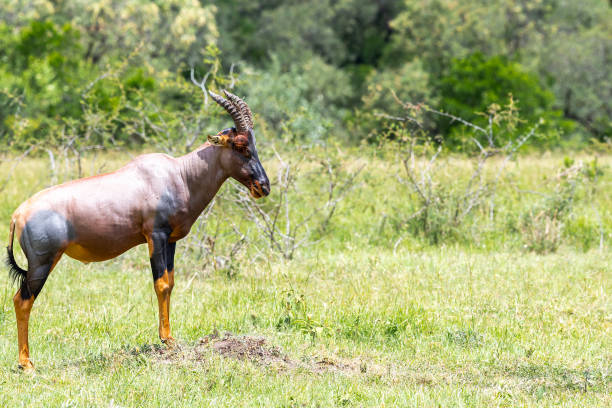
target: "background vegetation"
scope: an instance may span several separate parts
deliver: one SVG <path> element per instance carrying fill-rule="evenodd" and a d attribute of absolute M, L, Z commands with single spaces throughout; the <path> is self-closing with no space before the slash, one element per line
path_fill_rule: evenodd
<path fill-rule="evenodd" d="M 612 402 L 612 284 L 610 243 L 612 238 L 611 107 L 612 10 L 609 2 L 552 0 L 284 1 L 5 0 L 0 11 L 0 218 L 6 235 L 10 216 L 20 203 L 43 188 L 79 177 L 113 171 L 141 152 L 159 151 L 179 156 L 201 144 L 207 135 L 229 125 L 229 118 L 192 83 L 203 81 L 209 89 L 229 88 L 246 99 L 255 114 L 258 149 L 272 183 L 272 195 L 255 202 L 236 182 L 228 181 L 177 249 L 177 283 L 173 298 L 172 324 L 181 349 L 170 353 L 156 343 L 157 310 L 145 248 L 137 248 L 110 262 L 85 265 L 64 257 L 33 308 L 30 337 L 36 376 L 25 376 L 16 369 L 16 337 L 12 298 L 15 288 L 7 278 L 0 283 L 0 405 L 5 406 L 550 406 L 610 406 Z M 214 344 L 216 332 L 264 338 L 260 351 L 277 357 L 270 359 L 219 353 Z M 19 265 L 26 265 L 20 250 L 16 250 Z"/>
<path fill-rule="evenodd" d="M 511 94 L 525 122 L 545 121 L 538 134 L 540 147 L 585 146 L 591 141 L 609 143 L 611 135 L 612 65 L 612 11 L 608 1 L 522 0 L 453 0 L 401 1 L 397 0 L 285 1 L 112 0 L 91 1 L 7 0 L 0 13 L 0 137 L 6 149 L 71 133 L 102 143 L 144 145 L 162 122 L 171 130 L 181 129 L 175 120 L 200 105 L 201 95 L 186 87 L 192 65 L 200 77 L 209 72 L 208 87 L 230 86 L 246 98 L 271 136 L 308 143 L 332 136 L 355 143 L 364 140 L 375 141 L 388 126 L 376 113 L 394 114 L 399 109 L 389 92 L 394 89 L 400 99 L 416 104 L 425 103 L 447 113 L 478 122 L 491 104 L 506 105 Z M 460 148 L 462 140 L 458 124 L 440 116 L 426 125 L 451 148 Z"/>

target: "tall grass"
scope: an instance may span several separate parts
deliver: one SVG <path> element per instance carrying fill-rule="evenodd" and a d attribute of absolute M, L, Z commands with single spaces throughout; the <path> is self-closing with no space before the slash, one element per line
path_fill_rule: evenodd
<path fill-rule="evenodd" d="M 65 257 L 51 275 L 32 311 L 30 341 L 37 374 L 31 377 L 16 370 L 16 328 L 11 298 L 15 290 L 7 278 L 0 283 L 0 405 L 5 406 L 420 406 L 610 406 L 612 383 L 610 236 L 612 229 L 611 156 L 598 157 L 596 178 L 587 172 L 594 157 L 580 156 L 566 160 L 560 155 L 534 155 L 511 162 L 495 196 L 493 216 L 488 200 L 434 245 L 418 224 L 404 221 L 419 208 L 411 192 L 397 179 L 403 168 L 394 149 L 359 149 L 335 146 L 278 152 L 285 162 L 295 163 L 295 183 L 285 191 L 289 200 L 291 222 L 297 222 L 328 196 L 329 181 L 316 157 L 333 160 L 340 181 L 361 169 L 350 192 L 342 196 L 324 231 L 318 228 L 328 215 L 324 210 L 314 215 L 300 237 L 307 239 L 290 260 L 277 250 L 237 202 L 238 187 L 227 182 L 211 210 L 177 247 L 177 285 L 173 293 L 171 324 L 183 350 L 171 360 L 160 359 L 157 331 L 157 309 L 145 247 L 139 247 L 110 262 L 84 265 Z M 188 352 L 200 338 L 215 331 L 262 336 L 289 356 L 296 366 L 284 367 L 224 357 L 212 351 L 194 360 Z M 10 215 L 19 203 L 52 181 L 47 157 L 21 160 L 0 196 L 0 213 L 6 235 Z M 451 197 L 473 172 L 472 161 L 463 157 L 445 156 L 435 183 Z M 560 225 L 554 248 L 540 250 L 529 243 L 537 241 L 528 231 L 539 231 L 537 214 L 559 206 L 553 198 L 567 200 L 571 192 L 571 202 L 556 217 Z M 259 147 L 272 183 L 272 197 L 260 203 L 262 211 L 273 211 L 281 189 L 276 182 L 282 164 L 267 145 Z M 131 154 L 116 153 L 85 157 L 82 164 L 83 175 L 119 167 Z M 13 163 L 6 159 L 0 165 L 0 177 L 7 178 Z M 74 177 L 75 166 L 66 166 L 66 178 Z M 65 177 L 58 165 L 55 177 L 60 181 Z M 493 159 L 490 176 L 501 165 Z M 25 258 L 17 250 L 18 262 L 25 266 Z"/>

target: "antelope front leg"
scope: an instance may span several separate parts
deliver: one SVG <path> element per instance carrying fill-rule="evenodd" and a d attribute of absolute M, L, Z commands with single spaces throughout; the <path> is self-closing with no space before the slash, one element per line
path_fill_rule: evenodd
<path fill-rule="evenodd" d="M 159 317 L 159 336 L 162 342 L 173 348 L 175 341 L 171 335 L 169 319 L 170 309 L 170 298 L 172 290 L 174 286 L 174 265 L 173 267 L 175 243 L 169 243 L 168 238 L 169 234 L 164 231 L 154 231 L 149 241 L 150 258 L 155 290 L 158 299 Z"/>

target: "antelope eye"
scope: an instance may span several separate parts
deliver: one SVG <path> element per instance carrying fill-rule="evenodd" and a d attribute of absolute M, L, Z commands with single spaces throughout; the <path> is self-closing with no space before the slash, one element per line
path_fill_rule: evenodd
<path fill-rule="evenodd" d="M 251 153 L 248 147 L 248 145 L 241 143 L 235 143 L 234 146 L 234 150 L 239 153 L 243 155 L 248 158 L 251 156 Z"/>

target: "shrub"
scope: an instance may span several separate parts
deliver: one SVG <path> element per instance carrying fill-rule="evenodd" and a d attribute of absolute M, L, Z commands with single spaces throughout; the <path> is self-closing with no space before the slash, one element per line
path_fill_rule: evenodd
<path fill-rule="evenodd" d="M 539 253 L 548 253 L 556 251 L 566 238 L 579 244 L 583 249 L 587 249 L 595 244 L 602 235 L 601 227 L 588 222 L 582 217 L 575 215 L 574 220 L 571 219 L 574 214 L 575 203 L 581 189 L 586 200 L 591 200 L 596 192 L 596 181 L 603 173 L 603 169 L 594 160 L 586 164 L 582 162 L 575 163 L 572 159 L 566 157 L 563 164 L 563 168 L 552 178 L 556 183 L 552 193 L 530 207 L 520 218 L 519 227 L 525 249 Z M 598 241 L 603 246 L 603 238 Z"/>
<path fill-rule="evenodd" d="M 340 132 L 340 124 L 345 112 L 343 107 L 352 96 L 352 89 L 347 74 L 327 64 L 319 58 L 315 57 L 301 66 L 287 69 L 274 57 L 269 68 L 264 72 L 255 71 L 249 78 L 249 87 L 244 89 L 250 107 L 257 115 L 258 124 L 263 124 L 264 129 L 269 129 L 271 136 L 288 141 L 303 141 L 308 142 L 324 140 L 328 137 L 344 136 L 344 131 Z"/>
<path fill-rule="evenodd" d="M 517 123 L 517 130 L 522 131 L 531 123 L 536 123 L 542 118 L 549 122 L 539 130 L 552 129 L 559 121 L 559 113 L 553 111 L 554 96 L 550 91 L 542 86 L 537 77 L 527 72 L 521 65 L 502 56 L 486 57 L 479 52 L 462 59 L 453 59 L 447 73 L 435 84 L 440 94 L 440 105 L 443 110 L 482 127 L 487 125 L 489 107 L 496 105 L 506 105 L 510 99 L 521 113 L 521 122 Z M 445 135 L 448 143 L 456 145 L 461 143 L 461 130 L 458 122 L 439 116 L 436 121 L 438 131 Z M 498 127 L 496 143 L 502 143 L 512 137 L 508 129 Z"/>

